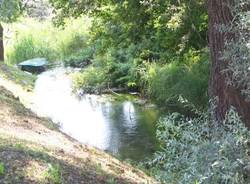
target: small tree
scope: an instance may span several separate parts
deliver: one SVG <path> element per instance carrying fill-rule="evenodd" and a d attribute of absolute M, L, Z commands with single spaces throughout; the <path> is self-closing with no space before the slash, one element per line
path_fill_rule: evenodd
<path fill-rule="evenodd" d="M 3 22 L 7 22 L 7 23 L 15 21 L 22 12 L 22 0 L 0 0 L 0 61 L 4 61 L 4 45 L 3 41 L 4 35 L 4 30 L 2 24 Z"/>

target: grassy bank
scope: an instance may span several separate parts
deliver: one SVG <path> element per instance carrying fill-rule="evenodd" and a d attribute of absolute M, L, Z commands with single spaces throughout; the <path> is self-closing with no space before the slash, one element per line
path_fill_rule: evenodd
<path fill-rule="evenodd" d="M 21 86 L 25 89 L 29 91 L 33 89 L 35 83 L 36 77 L 37 76 L 33 75 L 23 72 L 19 69 L 16 67 L 11 65 L 7 65 L 3 63 L 0 63 L 0 77 L 4 77 L 2 78 L 12 81 L 17 84 Z"/>

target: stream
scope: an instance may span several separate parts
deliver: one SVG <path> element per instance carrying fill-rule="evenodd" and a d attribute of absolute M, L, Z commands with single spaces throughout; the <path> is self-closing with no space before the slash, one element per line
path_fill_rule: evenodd
<path fill-rule="evenodd" d="M 98 95 L 84 95 L 80 98 L 72 93 L 72 81 L 68 74 L 71 69 L 60 68 L 56 68 L 52 70 L 44 72 L 39 75 L 35 85 L 34 94 L 34 101 L 35 109 L 33 109 L 38 115 L 52 119 L 53 122 L 59 124 L 61 131 L 83 143 L 103 150 L 121 159 L 129 159 L 135 161 L 142 161 L 146 158 L 152 156 L 157 149 L 158 145 L 155 135 L 156 129 L 156 124 L 160 116 L 160 112 L 154 107 L 149 107 L 141 106 L 134 102 L 134 100 L 112 100 L 108 96 Z"/>

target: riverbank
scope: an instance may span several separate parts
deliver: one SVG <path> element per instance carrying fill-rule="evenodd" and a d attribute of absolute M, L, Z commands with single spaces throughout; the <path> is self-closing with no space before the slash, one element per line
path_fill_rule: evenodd
<path fill-rule="evenodd" d="M 15 89 L 18 94 L 16 97 L 9 91 L 2 87 L 0 87 L 0 117 L 1 121 L 0 128 L 0 183 L 78 183 L 152 183 L 156 183 L 154 180 L 146 175 L 141 171 L 121 162 L 107 154 L 97 149 L 83 145 L 62 133 L 58 129 L 54 124 L 47 120 L 38 117 L 20 103 L 21 95 L 31 96 L 32 92 L 26 89 L 22 91 L 22 88 L 8 78 L 8 80 L 0 75 L 1 82 L 0 86 L 4 84 L 9 84 L 9 88 Z"/>

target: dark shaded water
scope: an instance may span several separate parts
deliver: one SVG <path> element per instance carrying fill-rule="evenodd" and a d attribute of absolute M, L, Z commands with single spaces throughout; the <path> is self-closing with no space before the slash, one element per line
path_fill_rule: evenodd
<path fill-rule="evenodd" d="M 153 152 L 157 149 L 157 141 L 155 137 L 156 123 L 158 121 L 160 114 L 155 108 L 143 107 L 136 104 L 130 100 L 112 100 L 109 96 L 85 95 L 79 100 L 72 92 L 71 80 L 67 73 L 66 69 L 58 68 L 53 70 L 45 72 L 38 76 L 34 92 L 35 92 L 35 97 L 34 102 L 35 106 L 35 110 L 39 115 L 51 118 L 55 123 L 59 123 L 61 126 L 61 130 L 81 142 L 98 148 L 106 151 L 122 159 L 130 159 L 136 161 L 141 161 L 148 157 L 152 156 Z"/>

